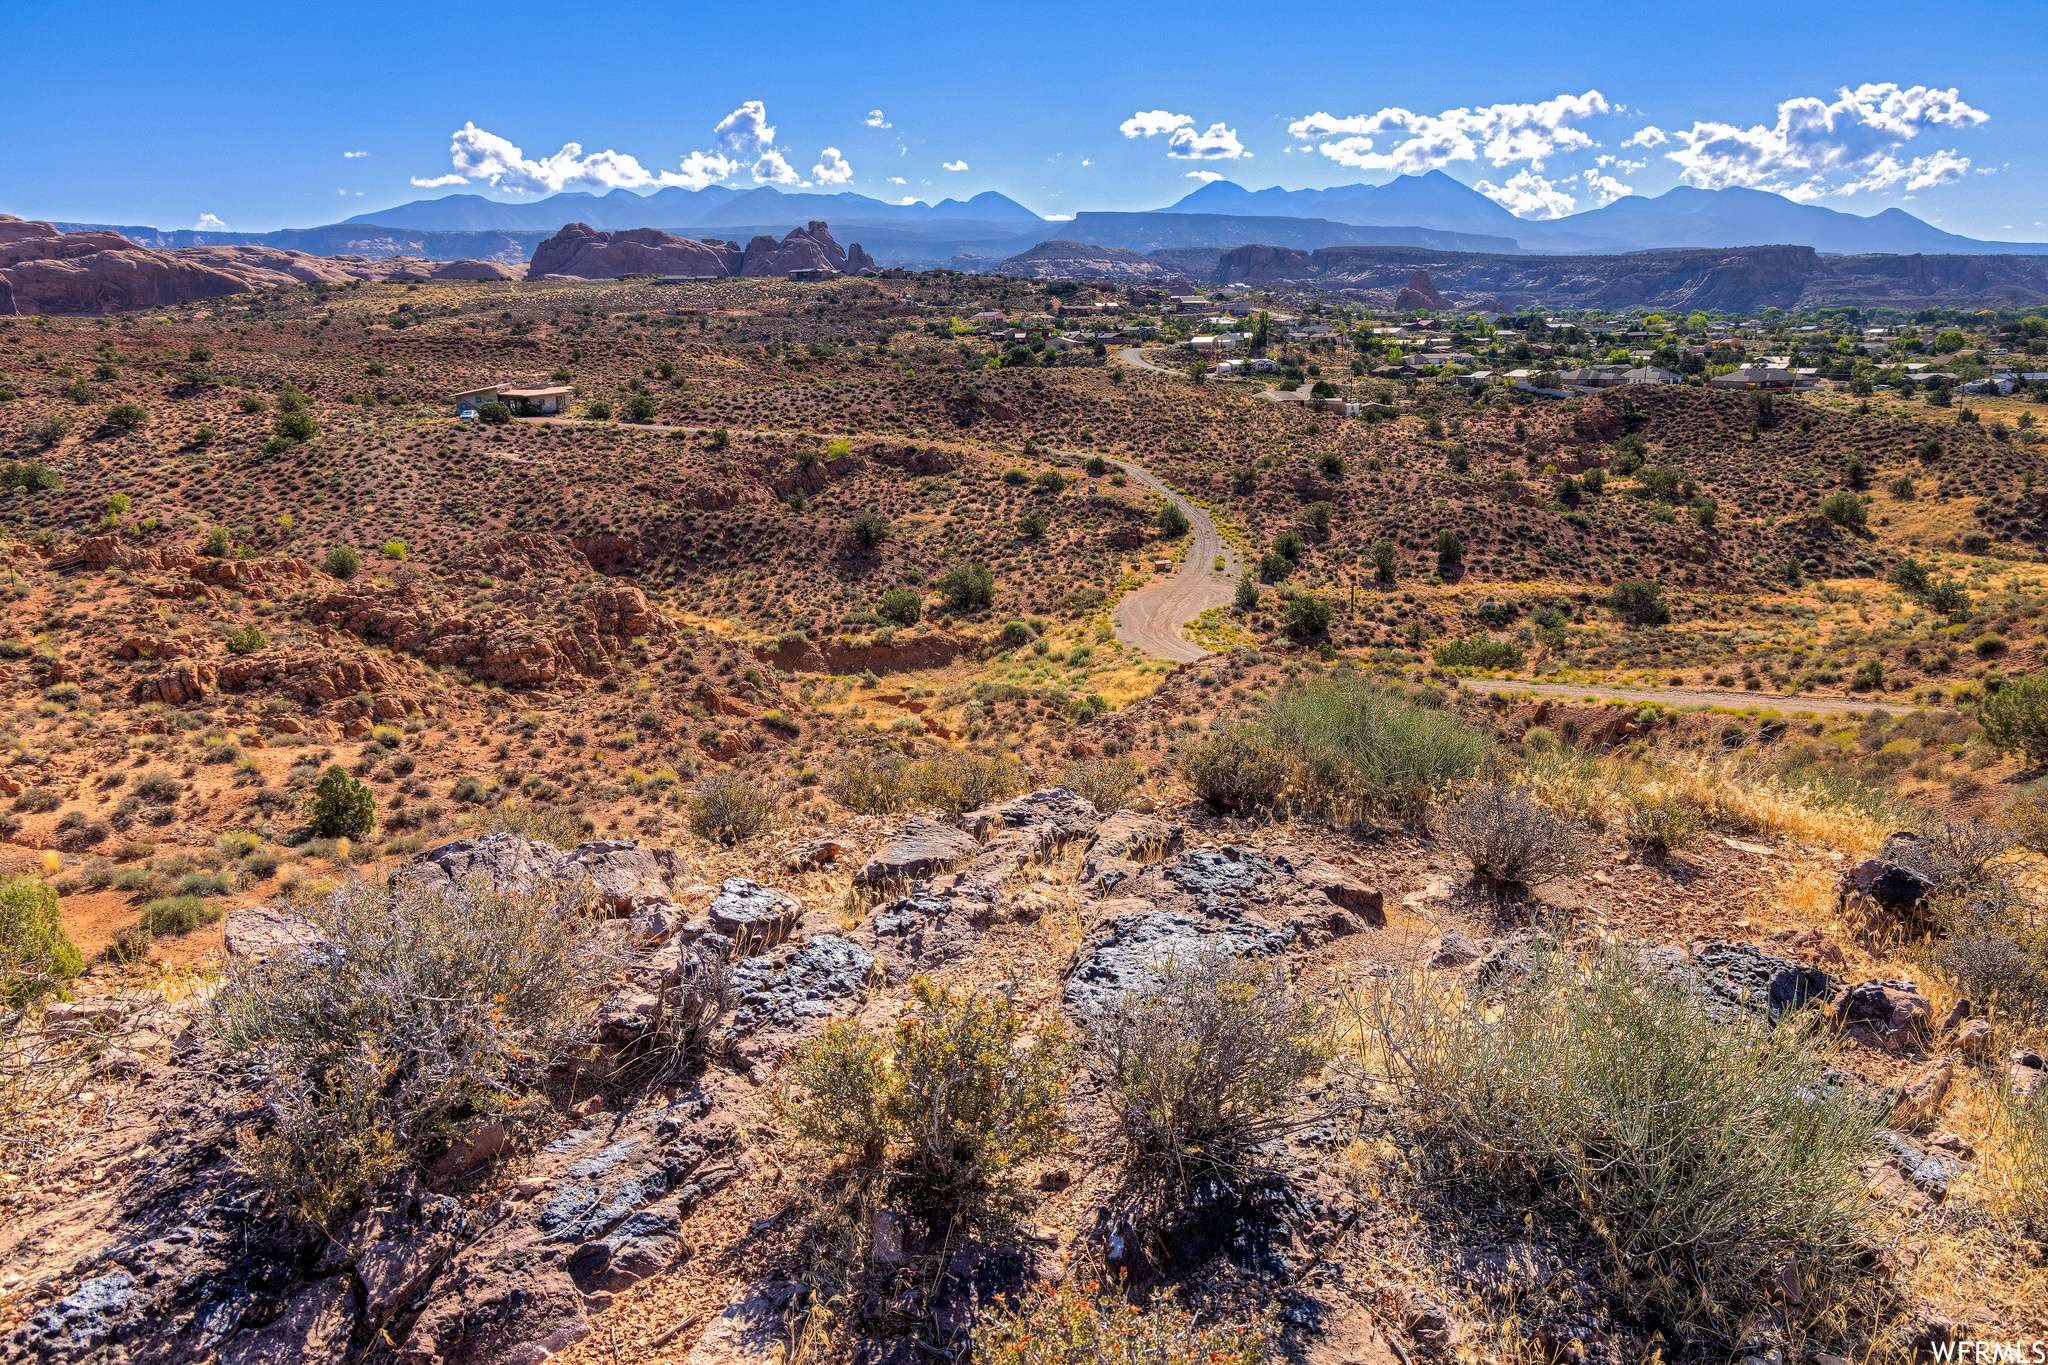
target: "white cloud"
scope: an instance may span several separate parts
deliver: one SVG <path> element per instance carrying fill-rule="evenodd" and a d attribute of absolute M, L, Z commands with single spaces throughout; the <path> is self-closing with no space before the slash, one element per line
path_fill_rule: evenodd
<path fill-rule="evenodd" d="M 228 226 L 220 217 L 211 212 L 201 212 L 194 223 L 194 230 L 203 231 L 222 231 L 227 230 Z"/>
<path fill-rule="evenodd" d="M 1965 102 L 1956 88 L 1904 87 L 1888 82 L 1841 88 L 1831 102 L 1807 95 L 1781 101 L 1773 124 L 1742 127 L 1718 121 L 1700 121 L 1670 136 L 1681 146 L 1666 154 L 1687 184 L 1703 188 L 1750 187 L 1775 191 L 1799 199 L 1886 189 L 1920 180 L 1923 188 L 1952 181 L 1968 170 L 1967 159 L 1950 150 L 1901 164 L 1894 154 L 1906 143 L 1932 128 L 1969 129 L 1986 122 L 1989 115 Z"/>
<path fill-rule="evenodd" d="M 367 151 L 361 150 L 345 150 L 342 154 L 343 159 L 359 159 L 366 158 L 370 155 Z"/>
<path fill-rule="evenodd" d="M 1192 126 L 1175 129 L 1168 137 L 1168 156 L 1174 159 L 1191 160 L 1238 159 L 1252 156 L 1241 144 L 1237 132 L 1218 120 L 1205 131 L 1197 132 Z"/>
<path fill-rule="evenodd" d="M 1580 179 L 1594 200 L 1597 207 L 1634 193 L 1633 187 L 1597 169 L 1588 169 L 1581 174 Z"/>
<path fill-rule="evenodd" d="M 1206 183 L 1221 180 L 1225 178 L 1221 173 L 1207 170 L 1192 170 L 1185 173 L 1185 178 L 1194 179 Z"/>
<path fill-rule="evenodd" d="M 1198 130 L 1192 117 L 1159 109 L 1135 113 L 1119 125 L 1119 130 L 1126 139 L 1147 138 L 1162 135 L 1167 136 L 1168 156 L 1173 159 L 1188 160 L 1240 159 L 1251 155 L 1241 144 L 1237 132 L 1221 121 L 1214 122 L 1205 130 Z"/>
<path fill-rule="evenodd" d="M 955 173 L 964 172 L 970 169 L 969 164 L 963 160 L 955 160 L 942 163 L 942 170 Z"/>
<path fill-rule="evenodd" d="M 750 169 L 751 176 L 759 182 L 786 186 L 798 184 L 800 177 L 780 151 L 768 147 L 756 160 Z"/>
<path fill-rule="evenodd" d="M 1573 196 L 1531 169 L 1525 167 L 1499 186 L 1483 179 L 1475 183 L 1475 188 L 1519 217 L 1534 218 L 1558 218 L 1570 213 L 1577 205 Z"/>
<path fill-rule="evenodd" d="M 1382 170 L 1408 174 L 1437 169 L 1454 162 L 1478 160 L 1482 154 L 1496 168 L 1521 163 L 1539 171 L 1551 155 L 1592 147 L 1592 138 L 1575 124 L 1613 110 L 1600 91 L 1590 90 L 1578 95 L 1561 94 L 1537 103 L 1506 103 L 1450 109 L 1432 115 L 1389 106 L 1372 114 L 1340 117 L 1321 111 L 1291 122 L 1288 133 L 1298 142 L 1309 145 L 1339 164 L 1365 170 Z"/>
<path fill-rule="evenodd" d="M 818 163 L 811 170 L 811 177 L 819 183 L 836 185 L 850 183 L 855 173 L 839 148 L 829 146 L 820 151 Z"/>
<path fill-rule="evenodd" d="M 1082 168 L 1090 168 L 1094 164 L 1092 159 L 1083 157 L 1079 163 Z"/>
<path fill-rule="evenodd" d="M 1972 169 L 1971 159 L 1951 149 L 1944 149 L 1903 162 L 1890 155 L 1882 156 L 1857 179 L 1837 187 L 1830 192 L 1841 196 L 1887 190 L 1899 185 L 1910 193 L 1959 181 Z"/>
<path fill-rule="evenodd" d="M 1654 125 L 1647 125 L 1623 141 L 1622 146 L 1652 148 L 1663 145 L 1669 141 L 1669 135 L 1662 129 Z"/>
<path fill-rule="evenodd" d="M 1069 222 L 1074 220 L 1076 215 L 1071 213 L 1059 214 L 1061 213 L 1044 214 L 1046 221 L 1061 222 Z"/>
<path fill-rule="evenodd" d="M 713 183 L 729 178 L 738 168 L 737 164 L 723 154 L 692 151 L 682 158 L 678 172 L 663 175 L 664 183 L 692 190 L 700 190 Z"/>
<path fill-rule="evenodd" d="M 765 103 L 757 98 L 742 103 L 714 127 L 714 134 L 732 156 L 742 158 L 766 149 L 775 142 L 776 129 L 766 122 Z"/>
<path fill-rule="evenodd" d="M 680 171 L 650 171 L 633 156 L 610 149 L 586 153 L 579 142 L 567 142 L 553 155 L 538 159 L 528 158 L 519 146 L 470 122 L 452 134 L 450 153 L 456 179 L 445 176 L 424 181 L 415 177 L 413 184 L 425 188 L 455 183 L 463 178 L 485 181 L 496 189 L 514 193 L 553 193 L 572 188 L 597 190 L 630 189 L 679 185 L 696 188 L 730 171 L 718 172 L 725 158 L 692 152 Z"/>
<path fill-rule="evenodd" d="M 1127 139 L 1152 136 L 1192 126 L 1194 120 L 1187 115 L 1175 114 L 1162 109 L 1135 113 L 1119 125 L 1120 132 Z"/>
<path fill-rule="evenodd" d="M 876 108 L 869 111 L 864 120 L 866 127 L 878 129 L 887 129 L 892 128 L 893 124 L 889 122 L 880 108 Z"/>
<path fill-rule="evenodd" d="M 425 189 L 439 188 L 467 184 L 466 176 L 452 173 L 434 177 L 410 177 L 410 183 L 413 187 Z"/>
<path fill-rule="evenodd" d="M 919 202 L 915 196 L 909 195 L 903 195 L 899 201 L 899 205 L 904 206 L 908 206 L 916 204 Z"/>
<path fill-rule="evenodd" d="M 889 184 L 899 186 L 907 185 L 907 179 L 901 176 L 891 176 L 887 178 Z"/>

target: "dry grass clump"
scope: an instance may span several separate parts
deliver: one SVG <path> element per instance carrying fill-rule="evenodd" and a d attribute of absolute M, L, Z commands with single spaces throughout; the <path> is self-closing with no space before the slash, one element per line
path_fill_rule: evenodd
<path fill-rule="evenodd" d="M 1167 1292 L 1140 1309 L 1096 1279 L 1073 1278 L 1036 1285 L 1013 1304 L 1002 1297 L 977 1325 L 973 1334 L 972 1358 L 983 1365 L 1262 1365 L 1278 1358 L 1270 1325 L 1256 1322 L 1202 1326 Z"/>
<path fill-rule="evenodd" d="M 1995 1107 L 1993 1128 L 1998 1140 L 1986 1163 L 1985 1178 L 1992 1204 L 2000 1213 L 2035 1238 L 2048 1239 L 2048 1087 L 2037 1087 L 2029 1096 L 2020 1096 L 2007 1089 L 2000 1091 Z"/>
<path fill-rule="evenodd" d="M 758 777 L 729 772 L 706 777 L 696 784 L 689 796 L 689 824 L 693 833 L 707 841 L 726 845 L 737 844 L 769 828 L 778 814 L 778 805 L 772 792 L 764 786 Z"/>
<path fill-rule="evenodd" d="M 1615 948 L 1582 965 L 1561 955 L 1539 959 L 1491 1004 L 1424 980 L 1389 980 L 1354 999 L 1361 1057 L 1398 1097 L 1399 1114 L 1424 1142 L 1488 1185 L 1505 1183 L 1536 1204 L 1573 1219 L 1607 1246 L 1615 1279 L 1667 1326 L 1732 1340 L 1746 1314 L 1764 1306 L 1782 1277 L 1797 1276 L 1799 1303 L 1786 1308 L 1819 1324 L 1861 1293 L 1858 1268 L 1868 1233 L 1868 1201 L 1857 1167 L 1870 1154 L 1877 1113 L 1833 1080 L 1814 1031 L 1793 1019 L 1772 1028 L 1760 1017 L 1714 1018 L 1684 985 L 1646 972 L 1637 960 Z"/>
<path fill-rule="evenodd" d="M 260 960 L 232 959 L 212 1006 L 212 1027 L 235 1074 L 255 1087 L 269 1111 L 268 1131 L 243 1151 L 244 1161 L 281 1207 L 309 1223 L 327 1227 L 390 1171 L 427 1156 L 471 1116 L 510 1111 L 584 1036 L 620 953 L 615 941 L 571 894 L 503 895 L 482 887 L 403 877 L 387 887 L 357 881 L 296 907 L 298 944 Z"/>
<path fill-rule="evenodd" d="M 1208 1171 L 1239 1167 L 1252 1149 L 1291 1128 L 1290 1109 L 1302 1086 L 1321 1070 L 1329 1053 L 1320 1015 L 1313 1005 L 1297 996 L 1280 966 L 1211 955 L 1168 962 L 1154 986 L 1123 993 L 1089 1020 L 1088 1064 L 1115 1107 L 1134 1168 L 1181 1184 Z"/>

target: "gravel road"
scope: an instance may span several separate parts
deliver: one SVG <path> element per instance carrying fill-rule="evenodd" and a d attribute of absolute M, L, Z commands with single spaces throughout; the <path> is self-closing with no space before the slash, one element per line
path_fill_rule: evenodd
<path fill-rule="evenodd" d="M 1174 574 L 1127 593 L 1119 602 L 1113 620 L 1118 640 L 1154 657 L 1176 662 L 1189 662 L 1205 657 L 1210 651 L 1185 636 L 1181 628 L 1205 610 L 1231 602 L 1241 567 L 1237 553 L 1222 537 L 1210 515 L 1136 463 L 1111 459 L 1131 480 L 1156 493 L 1181 510 L 1190 523 L 1190 542 L 1185 559 Z M 1223 568 L 1215 567 L 1220 555 Z"/>

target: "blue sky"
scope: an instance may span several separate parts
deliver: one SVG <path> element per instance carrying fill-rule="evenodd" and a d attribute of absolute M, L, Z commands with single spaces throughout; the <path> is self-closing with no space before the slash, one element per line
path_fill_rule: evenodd
<path fill-rule="evenodd" d="M 1955 232 L 2048 241 L 2047 104 L 2038 95 L 2048 24 L 2029 4 L 1676 6 L 1606 6 L 1302 4 L 1224 12 L 1180 4 L 854 5 L 465 5 L 39 4 L 10 0 L 0 124 L 11 131 L 0 173 L 0 211 L 65 220 L 257 229 L 316 224 L 453 188 L 518 199 L 564 188 L 770 182 L 930 200 L 995 188 L 1048 215 L 1160 206 L 1217 175 L 1254 187 L 1337 185 L 1437 167 L 1532 218 L 1592 208 L 1624 190 L 1653 195 L 1680 183 L 1759 185 L 1862 214 L 1897 205 Z"/>

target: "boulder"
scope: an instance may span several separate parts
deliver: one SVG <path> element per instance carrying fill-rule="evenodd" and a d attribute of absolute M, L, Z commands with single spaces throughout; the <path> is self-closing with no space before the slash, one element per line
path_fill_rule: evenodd
<path fill-rule="evenodd" d="M 788 938 L 801 920 L 803 907 L 794 897 L 745 878 L 727 878 L 710 904 L 707 913 L 712 930 L 745 949 L 750 954 L 774 947 Z"/>
<path fill-rule="evenodd" d="M 498 833 L 453 841 L 430 849 L 395 875 L 424 878 L 431 884 L 437 879 L 447 885 L 477 885 L 499 895 L 529 895 L 556 886 L 564 855 L 553 846 L 509 833 Z"/>
<path fill-rule="evenodd" d="M 1929 1021 L 1933 1008 L 1911 983 L 1895 981 L 1868 981 L 1845 988 L 1834 1001 L 1831 1009 L 1837 1026 L 1860 1044 L 1893 1053 L 1919 1048 L 1929 1042 Z"/>
<path fill-rule="evenodd" d="M 1080 883 L 1098 895 L 1111 893 L 1143 864 L 1179 852 L 1185 841 L 1182 827 L 1166 823 L 1155 816 L 1122 809 L 1104 819 L 1084 853 Z"/>
<path fill-rule="evenodd" d="M 1929 876 L 1904 862 L 1881 856 L 1862 861 L 1844 873 L 1838 891 L 1838 907 L 1845 912 L 1854 907 L 1887 923 L 1917 930 L 1923 927 L 1927 901 L 1934 888 Z M 1904 855 L 1907 846 L 1897 842 L 1901 836 L 1894 835 L 1886 841 L 1886 848 Z"/>
<path fill-rule="evenodd" d="M 735 998 L 734 1025 L 741 1032 L 765 1029 L 787 1029 L 809 1021 L 832 1017 L 864 995 L 874 972 L 874 957 L 865 949 L 839 936 L 820 933 L 799 946 L 786 944 L 770 953 L 748 957 L 734 964 L 731 976 Z"/>
<path fill-rule="evenodd" d="M 905 884 L 949 868 L 974 856 L 979 847 L 973 838 L 958 828 L 921 816 L 913 816 L 855 873 L 854 884 L 865 887 Z"/>
<path fill-rule="evenodd" d="M 641 907 L 669 902 L 673 894 L 667 871 L 674 865 L 673 853 L 642 846 L 632 839 L 594 840 L 580 844 L 561 860 L 559 872 L 582 875 L 608 914 L 628 917 Z"/>
<path fill-rule="evenodd" d="M 801 1296 L 801 1286 L 787 1281 L 761 1279 L 748 1287 L 744 1293 L 707 1325 L 685 1360 L 685 1365 L 781 1365 L 789 1320 Z"/>

